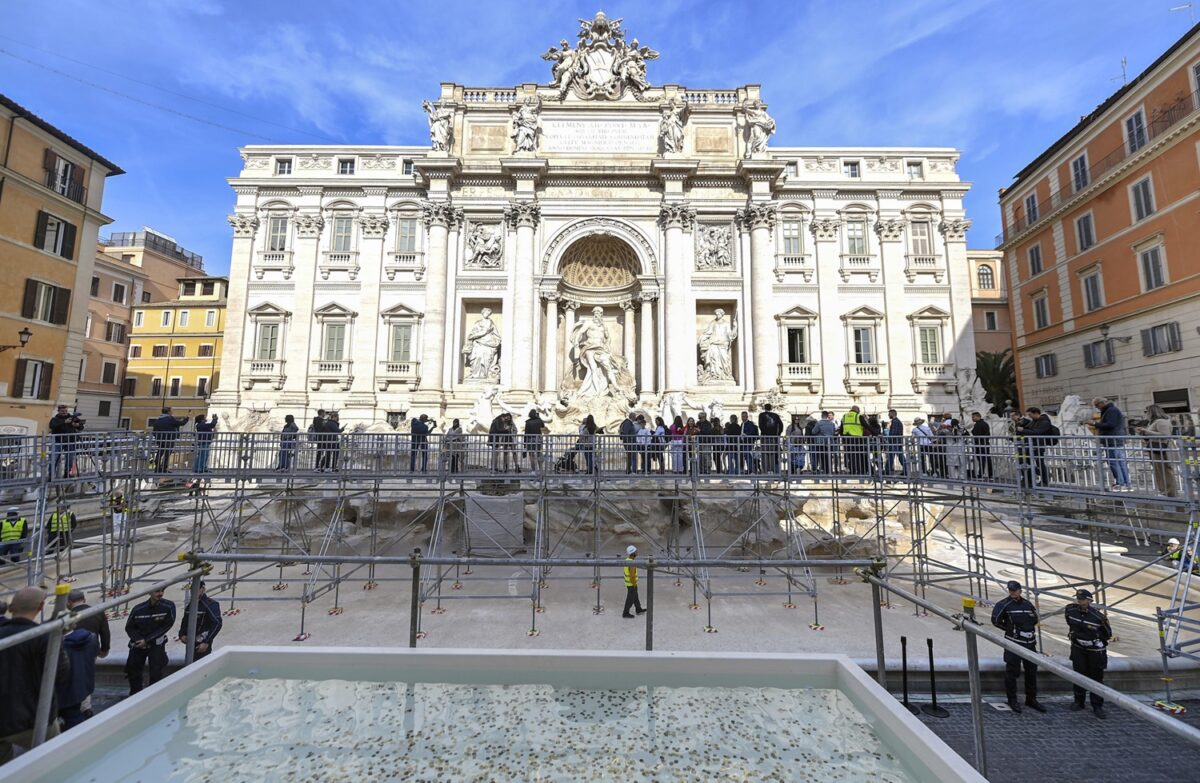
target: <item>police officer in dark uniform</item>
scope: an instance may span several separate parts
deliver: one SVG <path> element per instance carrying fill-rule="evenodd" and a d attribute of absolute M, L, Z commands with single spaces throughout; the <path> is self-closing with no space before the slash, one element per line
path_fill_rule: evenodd
<path fill-rule="evenodd" d="M 196 641 L 194 659 L 198 660 L 211 653 L 213 641 L 223 626 L 223 621 L 218 602 L 207 596 L 204 582 L 200 582 L 196 630 Z M 183 616 L 179 631 L 180 640 L 185 646 L 188 642 L 188 628 L 191 611 L 190 600 L 190 595 L 187 594 Z"/>
<path fill-rule="evenodd" d="M 1035 606 L 1022 596 L 1022 585 L 1016 581 L 1009 581 L 1006 586 L 1010 595 L 995 604 L 992 614 L 992 624 L 1004 631 L 1006 639 L 1036 653 L 1036 629 L 1039 619 Z M 1017 680 L 1024 665 L 1025 705 L 1043 714 L 1047 709 L 1037 701 L 1037 664 L 1006 650 L 1003 657 L 1006 666 L 1005 685 L 1008 705 L 1015 714 L 1023 711 L 1017 700 Z"/>
<path fill-rule="evenodd" d="M 136 606 L 129 614 L 126 625 L 126 632 L 129 638 L 129 651 L 125 671 L 130 683 L 130 696 L 143 689 L 143 673 L 147 659 L 149 663 L 149 683 L 153 684 L 164 678 L 167 661 L 165 646 L 176 619 L 176 611 L 174 603 L 164 598 L 164 592 L 159 590 L 150 594 L 148 600 Z"/>
<path fill-rule="evenodd" d="M 1065 610 L 1065 618 L 1068 626 L 1071 645 L 1070 657 L 1074 671 L 1098 682 L 1103 682 L 1103 674 L 1107 664 L 1106 647 L 1112 636 L 1112 629 L 1105 615 L 1091 606 L 1092 593 L 1085 589 L 1077 591 L 1076 603 L 1068 604 Z M 1084 709 L 1087 690 L 1079 685 L 1074 685 L 1074 703 L 1071 709 L 1076 711 Z M 1103 706 L 1103 698 L 1094 692 L 1090 692 L 1093 711 L 1098 718 L 1106 718 Z"/>

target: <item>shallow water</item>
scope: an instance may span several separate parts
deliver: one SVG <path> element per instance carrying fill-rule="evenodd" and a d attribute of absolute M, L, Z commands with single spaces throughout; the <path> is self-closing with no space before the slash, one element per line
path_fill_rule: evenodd
<path fill-rule="evenodd" d="M 913 781 L 846 696 L 836 689 L 646 687 L 624 690 L 583 689 L 548 685 L 498 685 L 227 678 L 200 693 L 131 740 L 122 743 L 68 781 L 316 781 L 347 780 L 494 781 L 602 780 Z"/>

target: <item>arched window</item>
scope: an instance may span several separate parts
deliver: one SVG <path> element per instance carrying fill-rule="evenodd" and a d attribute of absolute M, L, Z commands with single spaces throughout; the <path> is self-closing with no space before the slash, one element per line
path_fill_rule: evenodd
<path fill-rule="evenodd" d="M 982 290 L 995 290 L 995 279 L 994 272 L 991 265 L 983 264 L 978 267 L 978 287 Z"/>

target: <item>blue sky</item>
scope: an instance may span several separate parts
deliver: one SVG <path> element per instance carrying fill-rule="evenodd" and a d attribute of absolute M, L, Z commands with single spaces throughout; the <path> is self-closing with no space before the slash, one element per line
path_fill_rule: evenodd
<path fill-rule="evenodd" d="M 1189 29 L 1189 13 L 1167 11 L 1187 0 L 810 0 L 739 2 L 453 2 L 332 2 L 244 0 L 0 0 L 0 90 L 116 162 L 129 173 L 109 180 L 104 205 L 116 231 L 152 226 L 204 256 L 210 272 L 228 271 L 232 194 L 224 179 L 239 172 L 238 146 L 248 143 L 425 143 L 427 136 L 420 100 L 437 95 L 441 80 L 486 87 L 549 81 L 549 65 L 538 56 L 601 7 L 662 57 L 649 65 L 649 80 L 710 88 L 759 82 L 777 124 L 776 145 L 935 145 L 961 148 L 960 176 L 975 184 L 967 203 L 972 247 L 990 247 L 999 225 L 996 193 L 1020 168 L 1120 86 L 1122 56 L 1132 78 Z"/>

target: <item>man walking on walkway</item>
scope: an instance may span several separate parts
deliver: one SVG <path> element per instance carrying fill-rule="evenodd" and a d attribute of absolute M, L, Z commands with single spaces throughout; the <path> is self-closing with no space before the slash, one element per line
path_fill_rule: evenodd
<path fill-rule="evenodd" d="M 0 711 L 0 765 L 14 758 L 14 746 L 31 748 L 44 664 L 48 650 L 49 635 L 43 635 L 0 651 L 0 692 L 3 696 L 3 707 Z M 37 587 L 27 587 L 18 591 L 13 597 L 9 609 L 12 617 L 0 627 L 0 639 L 16 635 L 36 627 L 45 601 L 45 591 Z M 61 682 L 69 676 L 70 669 L 66 653 L 60 649 L 57 662 L 56 679 Z M 52 692 L 47 739 L 58 735 L 57 706 Z"/>
<path fill-rule="evenodd" d="M 1092 593 L 1085 589 L 1080 589 L 1077 593 L 1075 603 L 1066 605 L 1065 616 L 1071 642 L 1070 657 L 1074 671 L 1101 683 L 1107 664 L 1106 647 L 1112 636 L 1111 625 L 1103 614 L 1091 606 Z M 1083 710 L 1088 690 L 1078 685 L 1073 685 L 1074 703 L 1071 710 Z M 1094 713 L 1099 718 L 1106 718 L 1102 697 L 1091 691 L 1091 702 Z"/>
<path fill-rule="evenodd" d="M 638 591 L 638 576 L 636 566 L 631 563 L 624 567 L 624 582 L 627 590 L 627 594 L 622 616 L 624 618 L 631 619 L 635 616 L 629 612 L 635 608 L 637 615 L 645 612 L 640 602 Z M 633 561 L 636 557 L 637 547 L 629 544 L 626 551 L 628 561 Z"/>
<path fill-rule="evenodd" d="M 996 603 L 992 613 L 992 624 L 1004 631 L 1006 639 L 1036 653 L 1036 629 L 1039 619 L 1036 609 L 1032 603 L 1022 597 L 1022 585 L 1016 581 L 1008 581 L 1007 586 L 1009 596 Z M 1043 714 L 1047 710 L 1037 701 L 1037 664 L 1006 650 L 1003 657 L 1006 666 L 1005 685 L 1008 705 L 1015 714 L 1023 711 L 1017 700 L 1017 680 L 1024 665 L 1025 705 Z"/>
<path fill-rule="evenodd" d="M 175 604 L 164 598 L 164 592 L 159 590 L 150 594 L 149 599 L 135 607 L 130 613 L 126 623 L 126 632 L 129 638 L 129 651 L 125 669 L 130 685 L 130 696 L 143 689 L 143 674 L 147 659 L 149 663 L 149 684 L 154 684 L 164 677 L 167 664 L 166 644 L 176 618 Z"/>

